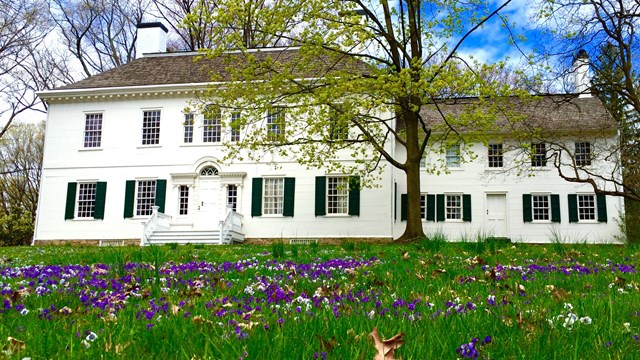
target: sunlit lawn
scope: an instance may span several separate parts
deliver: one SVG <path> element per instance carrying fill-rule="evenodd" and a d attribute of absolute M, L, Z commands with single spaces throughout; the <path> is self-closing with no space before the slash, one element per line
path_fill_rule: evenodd
<path fill-rule="evenodd" d="M 640 358 L 640 298 L 636 268 L 640 252 L 635 248 L 609 245 L 589 246 L 540 246 L 487 243 L 446 244 L 441 242 L 424 242 L 410 246 L 346 244 L 339 246 L 244 246 L 116 248 L 78 247 L 0 248 L 0 357 L 42 359 L 78 358 L 293 359 L 372 359 L 377 352 L 370 333 L 376 326 L 383 340 L 404 332 L 404 343 L 395 353 L 403 359 L 453 359 L 457 358 L 526 359 L 633 359 Z"/>

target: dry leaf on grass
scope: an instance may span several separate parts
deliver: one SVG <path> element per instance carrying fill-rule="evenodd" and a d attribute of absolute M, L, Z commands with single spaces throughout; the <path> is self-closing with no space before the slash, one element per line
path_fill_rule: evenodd
<path fill-rule="evenodd" d="M 376 355 L 374 356 L 374 360 L 395 360 L 395 349 L 399 348 L 404 342 L 403 337 L 404 337 L 404 333 L 397 334 L 390 339 L 382 340 L 380 336 L 376 327 L 375 326 L 370 334 L 373 337 L 375 346 L 377 351 Z"/>

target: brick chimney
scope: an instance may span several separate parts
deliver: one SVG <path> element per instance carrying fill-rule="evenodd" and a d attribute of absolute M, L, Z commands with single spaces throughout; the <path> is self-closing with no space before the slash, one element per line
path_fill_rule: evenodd
<path fill-rule="evenodd" d="M 580 94 L 579 97 L 591 97 L 591 87 L 589 69 L 589 56 L 585 50 L 581 49 L 578 53 L 573 62 L 572 71 L 574 79 L 574 93 Z"/>
<path fill-rule="evenodd" d="M 167 51 L 167 36 L 168 30 L 161 22 L 152 22 L 150 23 L 141 23 L 137 25 L 136 56 L 136 58 L 140 58 L 144 56 L 144 54 L 157 53 L 162 53 Z"/>

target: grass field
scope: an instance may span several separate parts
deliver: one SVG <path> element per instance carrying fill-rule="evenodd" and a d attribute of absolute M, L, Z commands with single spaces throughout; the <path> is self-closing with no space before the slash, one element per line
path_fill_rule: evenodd
<path fill-rule="evenodd" d="M 403 332 L 404 344 L 394 352 L 403 359 L 640 359 L 640 283 L 636 267 L 640 254 L 639 248 L 608 245 L 539 246 L 492 243 L 448 243 L 428 241 L 405 246 L 346 243 L 339 246 L 250 246 L 114 248 L 57 247 L 0 248 L 0 359 L 126 358 L 131 359 L 372 359 L 377 352 L 370 334 L 375 327 L 385 340 Z"/>

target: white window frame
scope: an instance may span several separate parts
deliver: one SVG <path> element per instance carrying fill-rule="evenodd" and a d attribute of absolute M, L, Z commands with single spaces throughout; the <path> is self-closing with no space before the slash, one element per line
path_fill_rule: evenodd
<path fill-rule="evenodd" d="M 183 132 L 183 143 L 185 144 L 189 144 L 193 143 L 194 139 L 194 114 L 190 113 L 185 113 L 184 115 Z"/>
<path fill-rule="evenodd" d="M 189 216 L 189 207 L 190 187 L 187 185 L 178 185 L 178 216 Z"/>
<path fill-rule="evenodd" d="M 284 177 L 263 177 L 262 202 L 262 214 L 268 216 L 283 216 L 284 200 Z"/>
<path fill-rule="evenodd" d="M 577 194 L 576 198 L 577 204 L 578 222 L 587 222 L 596 223 L 598 218 L 597 217 L 598 213 L 597 202 L 597 198 L 595 194 L 586 194 Z M 589 197 L 592 200 L 588 200 Z"/>
<path fill-rule="evenodd" d="M 459 193 L 445 193 L 445 221 L 463 222 L 463 194 Z"/>
<path fill-rule="evenodd" d="M 151 215 L 153 211 L 151 207 L 155 206 L 155 201 L 157 189 L 157 179 L 141 179 L 136 181 L 135 198 L 134 196 L 135 203 L 135 207 L 134 212 L 135 216 L 147 216 Z M 144 187 L 145 185 L 150 188 L 153 190 L 147 190 Z M 143 193 L 141 190 L 145 190 Z M 144 195 L 144 197 L 140 197 Z"/>
<path fill-rule="evenodd" d="M 79 182 L 78 184 L 76 196 L 76 206 L 75 211 L 77 219 L 94 219 L 95 211 L 96 200 L 97 190 L 97 182 Z"/>
<path fill-rule="evenodd" d="M 220 143 L 222 140 L 222 113 L 220 109 L 208 111 L 203 118 L 202 123 L 202 143 Z M 206 117 L 211 115 L 211 118 Z"/>
<path fill-rule="evenodd" d="M 461 161 L 460 144 L 456 144 L 450 146 L 446 148 L 445 153 L 445 163 L 448 168 L 461 168 Z"/>
<path fill-rule="evenodd" d="M 104 117 L 103 112 L 89 112 L 85 114 L 85 125 L 83 135 L 83 148 L 88 149 L 98 149 L 102 146 L 101 142 L 102 138 L 102 129 L 103 121 Z"/>
<path fill-rule="evenodd" d="M 152 146 L 160 144 L 160 130 L 162 113 L 161 109 L 143 109 L 142 132 L 142 140 L 141 142 L 142 146 Z"/>
<path fill-rule="evenodd" d="M 424 221 L 426 221 L 427 215 L 427 193 L 421 193 L 420 196 L 421 215 L 421 219 Z"/>
<path fill-rule="evenodd" d="M 576 166 L 592 166 L 592 144 L 587 141 L 582 141 L 580 142 L 575 142 L 575 146 L 574 157 Z"/>
<path fill-rule="evenodd" d="M 546 143 L 542 142 L 538 142 L 540 143 L 535 143 L 531 144 L 531 164 L 530 162 L 531 167 L 542 168 L 546 167 L 547 165 L 546 153 L 547 147 Z"/>
<path fill-rule="evenodd" d="M 266 121 L 267 129 L 267 139 L 272 140 L 282 140 L 285 134 L 286 120 L 286 107 L 275 107 L 268 111 Z"/>
<path fill-rule="evenodd" d="M 488 164 L 487 162 L 488 168 L 495 169 L 500 169 L 504 167 L 504 145 L 501 143 L 490 143 L 487 147 Z"/>
<path fill-rule="evenodd" d="M 234 127 L 234 123 L 240 119 L 242 115 L 241 112 L 232 112 L 231 115 L 229 126 L 230 141 L 232 142 L 236 142 L 240 141 L 240 126 L 236 124 Z"/>
<path fill-rule="evenodd" d="M 349 203 L 349 177 L 344 175 L 338 175 L 336 176 L 327 176 L 326 187 L 326 215 L 348 215 Z"/>
<path fill-rule="evenodd" d="M 233 211 L 237 212 L 238 210 L 238 198 L 239 186 L 236 184 L 228 184 L 227 187 L 226 196 L 227 202 L 227 206 L 231 205 L 233 210 Z"/>
<path fill-rule="evenodd" d="M 545 193 L 537 193 L 535 194 L 531 194 L 531 214 L 532 222 L 552 222 L 551 194 Z"/>

